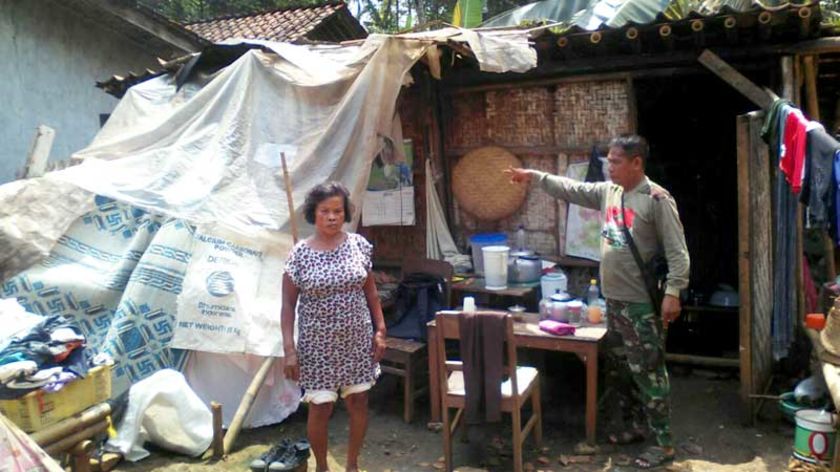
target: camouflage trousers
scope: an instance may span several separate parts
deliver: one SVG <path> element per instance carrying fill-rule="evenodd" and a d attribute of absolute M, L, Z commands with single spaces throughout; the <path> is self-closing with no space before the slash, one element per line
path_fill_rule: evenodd
<path fill-rule="evenodd" d="M 665 447 L 672 446 L 670 427 L 670 385 L 665 363 L 665 347 L 661 321 L 655 314 L 651 304 L 647 303 L 630 303 L 611 300 L 607 300 L 608 330 L 604 343 L 607 383 L 618 397 L 618 401 L 626 423 L 630 423 L 635 430 L 642 431 L 649 429 L 658 444 Z"/>

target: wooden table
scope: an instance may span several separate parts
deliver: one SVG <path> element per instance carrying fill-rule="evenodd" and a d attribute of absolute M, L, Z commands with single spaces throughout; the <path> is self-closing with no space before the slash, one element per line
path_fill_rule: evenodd
<path fill-rule="evenodd" d="M 539 281 L 530 283 L 520 284 L 515 284 L 509 283 L 506 289 L 498 290 L 486 289 L 485 280 L 483 277 L 468 277 L 452 284 L 451 288 L 453 295 L 452 306 L 460 306 L 464 295 L 469 294 L 479 295 L 476 304 L 501 309 L 506 309 L 510 305 L 500 306 L 490 301 L 489 297 L 496 297 L 514 299 L 516 303 L 524 305 L 530 310 L 537 310 L 538 297 Z"/>
<path fill-rule="evenodd" d="M 590 444 L 595 445 L 597 402 L 598 351 L 600 342 L 606 333 L 605 326 L 580 327 L 577 331 L 575 336 L 557 336 L 546 333 L 540 330 L 536 322 L 530 321 L 514 322 L 514 333 L 517 343 L 517 347 L 574 353 L 586 366 L 586 390 L 585 423 L 586 440 Z M 430 388 L 431 422 L 441 422 L 441 403 L 437 351 L 435 347 L 437 340 L 435 321 L 428 322 L 429 381 Z"/>

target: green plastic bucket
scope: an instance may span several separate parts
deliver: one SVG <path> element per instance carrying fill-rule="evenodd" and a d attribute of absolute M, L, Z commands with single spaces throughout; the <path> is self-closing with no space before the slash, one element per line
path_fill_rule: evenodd
<path fill-rule="evenodd" d="M 821 463 L 830 462 L 833 456 L 836 416 L 823 410 L 810 409 L 798 410 L 795 416 L 796 423 L 793 456 L 800 460 L 811 463 Z"/>

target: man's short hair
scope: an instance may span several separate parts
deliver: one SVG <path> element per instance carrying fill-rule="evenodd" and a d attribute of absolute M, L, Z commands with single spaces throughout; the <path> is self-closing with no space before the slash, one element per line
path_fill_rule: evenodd
<path fill-rule="evenodd" d="M 622 135 L 611 139 L 609 146 L 611 148 L 616 147 L 622 149 L 626 156 L 630 158 L 638 156 L 642 159 L 643 165 L 647 162 L 649 155 L 649 145 L 644 137 L 637 135 Z"/>

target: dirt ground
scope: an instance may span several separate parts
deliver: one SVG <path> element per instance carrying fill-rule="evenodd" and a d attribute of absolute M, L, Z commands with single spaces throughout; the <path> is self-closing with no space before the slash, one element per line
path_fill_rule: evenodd
<path fill-rule="evenodd" d="M 738 394 L 739 384 L 734 371 L 708 371 L 672 368 L 673 427 L 678 451 L 678 459 L 664 470 L 708 472 L 726 471 L 749 472 L 785 471 L 793 442 L 793 427 L 780 418 L 776 404 L 770 401 L 762 408 L 762 418 L 753 426 L 743 426 Z M 589 462 L 563 465 L 561 459 L 576 455 L 576 446 L 583 440 L 583 369 L 555 367 L 570 364 L 567 358 L 540 361 L 545 374 L 543 400 L 544 422 L 544 443 L 541 449 L 534 448 L 532 440 L 526 440 L 526 470 L 589 472 L 635 470 L 627 464 L 643 446 L 614 447 L 604 444 L 605 429 L 612 425 L 608 406 L 599 413 L 599 446 L 594 455 L 583 459 Z M 402 422 L 400 385 L 391 377 L 384 376 L 371 394 L 370 426 L 361 460 L 361 467 L 369 472 L 398 471 L 433 471 L 442 468 L 442 440 L 440 434 L 427 429 L 428 405 L 419 401 L 417 418 L 410 426 Z M 179 456 L 156 450 L 150 458 L 134 464 L 122 462 L 116 471 L 190 471 L 194 470 L 247 471 L 249 462 L 282 438 L 303 438 L 305 434 L 305 405 L 299 410 L 282 424 L 244 431 L 238 440 L 238 449 L 225 460 L 216 462 Z M 460 471 L 512 471 L 510 460 L 510 426 L 485 432 L 484 450 L 479 457 L 469 445 L 456 440 L 455 464 Z M 338 407 L 330 423 L 330 463 L 333 471 L 344 471 L 348 425 L 346 410 Z M 314 460 L 310 459 L 309 470 L 314 470 Z"/>

